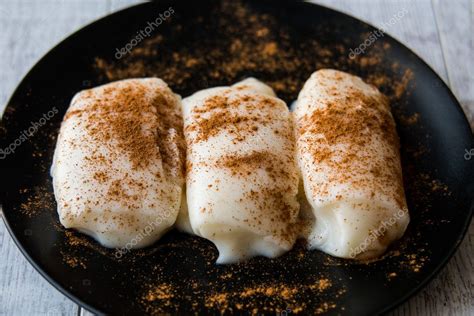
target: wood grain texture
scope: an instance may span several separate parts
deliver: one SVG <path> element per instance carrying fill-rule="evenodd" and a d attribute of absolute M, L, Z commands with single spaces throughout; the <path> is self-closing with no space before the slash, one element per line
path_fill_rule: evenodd
<path fill-rule="evenodd" d="M 110 2 L 110 6 L 111 12 L 115 12 L 117 11 L 125 8 L 139 3 L 145 2 L 147 1 L 139 0 L 111 0 Z"/>
<path fill-rule="evenodd" d="M 432 0 L 437 24 L 439 28 L 443 54 L 447 69 L 449 83 L 452 90 L 460 102 L 471 124 L 471 128 L 474 128 L 474 45 L 474 26 L 473 22 L 474 8 L 474 1 L 458 1 Z"/>
<path fill-rule="evenodd" d="M 407 12 L 399 22 L 388 28 L 387 32 L 415 51 L 420 56 L 450 85 L 474 126 L 473 54 L 472 43 L 473 26 L 470 0 L 451 1 L 445 0 L 386 0 L 382 1 L 362 0 L 313 0 L 315 2 L 347 13 L 377 26 L 387 23 L 393 15 L 406 8 Z M 0 8 L 0 80 L 2 84 L 0 92 L 0 114 L 4 110 L 4 105 L 20 80 L 37 60 L 62 39 L 75 30 L 99 17 L 139 2 L 135 0 L 49 0 L 40 2 L 32 0 L 1 0 Z M 75 315 L 88 316 L 92 315 L 63 296 L 44 280 L 24 259 L 5 230 L 4 225 L 0 223 L 0 315 Z M 474 224 L 471 224 L 468 234 L 455 255 L 445 268 L 426 288 L 390 314 L 395 315 L 474 315 L 473 291 L 474 267 Z"/>

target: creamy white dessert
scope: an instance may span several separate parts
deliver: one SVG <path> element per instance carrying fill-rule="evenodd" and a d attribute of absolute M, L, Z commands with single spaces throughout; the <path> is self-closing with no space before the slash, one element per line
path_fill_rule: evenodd
<path fill-rule="evenodd" d="M 403 235 L 409 222 L 409 218 L 403 186 L 399 149 L 399 141 L 394 120 L 391 114 L 387 98 L 374 87 L 365 83 L 358 77 L 339 71 L 327 69 L 317 71 L 308 79 L 300 93 L 294 110 L 295 122 L 297 157 L 307 201 L 302 202 L 306 207 L 302 208 L 303 217 L 310 221 L 310 227 L 306 236 L 309 242 L 309 248 L 318 249 L 337 257 L 364 259 L 376 257 L 385 251 L 389 244 Z"/>
<path fill-rule="evenodd" d="M 232 263 L 254 256 L 276 257 L 291 249 L 296 239 L 295 225 L 298 215 L 298 173 L 294 153 L 294 145 L 291 115 L 285 103 L 276 97 L 271 88 L 255 79 L 250 78 L 229 87 L 218 87 L 200 91 L 183 100 L 184 132 L 187 147 L 186 170 L 187 209 L 183 208 L 177 222 L 179 228 L 210 240 L 215 244 L 219 252 L 217 263 Z"/>
<path fill-rule="evenodd" d="M 184 139 L 182 133 L 181 101 L 162 80 L 154 78 L 122 80 L 80 92 L 75 95 L 63 120 L 58 138 L 51 171 L 58 213 L 61 223 L 67 228 L 73 228 L 91 236 L 105 246 L 113 248 L 137 248 L 149 245 L 161 237 L 175 222 L 181 202 L 184 183 Z"/>

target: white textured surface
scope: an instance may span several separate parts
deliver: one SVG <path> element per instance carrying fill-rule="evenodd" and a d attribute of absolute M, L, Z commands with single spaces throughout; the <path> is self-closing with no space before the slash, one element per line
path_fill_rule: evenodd
<path fill-rule="evenodd" d="M 358 77 L 340 71 L 329 69 L 320 69 L 312 74 L 299 93 L 294 112 L 296 131 L 296 155 L 301 172 L 306 198 L 312 209 L 312 226 L 307 238 L 310 249 L 317 249 L 334 256 L 344 258 L 358 257 L 362 259 L 380 256 L 392 242 L 402 237 L 409 222 L 409 217 L 403 189 L 402 174 L 398 144 L 390 140 L 390 135 L 396 138 L 395 122 L 391 114 L 389 104 L 381 93 L 373 86 L 366 84 Z M 314 120 L 323 120 L 343 131 L 350 127 L 358 131 L 354 133 L 347 133 L 349 139 L 338 137 L 333 138 L 326 133 L 325 124 L 317 124 Z M 369 128 L 365 127 L 366 120 L 360 118 L 364 118 L 375 123 Z M 340 173 L 343 168 L 345 177 L 334 177 Z M 356 144 L 362 139 L 365 141 L 362 146 Z M 371 170 L 381 170 L 376 176 Z M 353 102 L 361 96 L 362 102 Z M 319 156 L 323 153 L 328 155 L 323 159 Z M 377 125 L 384 121 L 382 129 Z M 380 225 L 387 222 L 394 223 L 389 225 Z M 383 238 L 374 238 L 381 236 L 383 226 Z M 333 92 L 336 87 L 337 97 Z M 342 121 L 341 116 L 348 121 Z"/>
<path fill-rule="evenodd" d="M 184 133 L 187 145 L 187 165 L 193 165 L 188 169 L 186 190 L 189 222 L 193 232 L 197 235 L 212 241 L 220 252 L 216 263 L 233 263 L 258 255 L 274 258 L 291 249 L 296 239 L 296 234 L 291 232 L 290 225 L 297 221 L 298 205 L 296 197 L 298 192 L 298 173 L 293 155 L 291 115 L 283 101 L 277 98 L 271 88 L 254 78 L 249 78 L 229 87 L 213 88 L 202 90 L 183 100 Z M 212 131 L 217 133 L 210 135 L 201 129 L 206 120 L 214 120 L 219 117 L 229 118 L 237 117 L 243 120 L 239 123 L 214 126 Z M 259 159 L 259 166 L 250 161 Z"/>
<path fill-rule="evenodd" d="M 314 0 L 317 2 L 350 14 L 379 27 L 404 8 L 408 11 L 401 21 L 386 30 L 413 50 L 433 67 L 436 72 L 450 85 L 474 127 L 473 36 L 474 31 L 473 16 L 473 3 L 469 0 L 420 0 L 416 1 L 404 0 Z M 138 2 L 137 0 L 0 0 L 0 112 L 3 112 L 5 104 L 19 82 L 27 72 L 46 52 L 69 34 L 86 24 L 109 13 Z M 0 223 L 0 315 L 90 315 L 52 287 L 30 266 L 13 243 L 4 226 Z M 422 291 L 391 313 L 391 315 L 474 315 L 473 293 L 474 265 L 474 223 L 468 233 L 455 255 L 439 275 Z"/>
<path fill-rule="evenodd" d="M 60 222 L 65 228 L 74 228 L 94 238 L 105 247 L 114 248 L 141 248 L 150 245 L 159 239 L 175 222 L 181 202 L 184 180 L 181 168 L 172 168 L 173 164 L 179 165 L 185 163 L 178 149 L 182 142 L 175 128 L 164 128 L 167 119 L 181 112 L 180 97 L 174 94 L 163 80 L 155 78 L 121 80 L 80 92 L 74 96 L 62 122 L 51 168 L 51 174 Z M 113 137 L 105 142 L 98 135 L 104 136 L 114 132 L 113 122 L 120 124 L 136 124 L 143 132 L 135 134 L 133 142 L 126 141 L 127 146 L 123 146 L 119 137 Z M 137 167 L 130 157 L 134 152 L 127 149 L 141 142 L 148 142 L 147 164 Z M 138 120 L 131 107 L 116 104 L 117 98 L 123 105 L 131 100 L 124 101 L 124 90 L 142 104 Z M 169 159 L 165 152 L 173 152 L 173 158 Z M 162 96 L 163 100 L 157 105 L 157 96 Z M 161 139 L 158 146 L 153 146 L 156 139 Z M 105 97 L 114 101 L 104 102 Z M 96 108 L 99 99 L 101 107 Z M 108 157 L 103 160 L 98 157 Z M 180 162 L 174 164 L 171 160 Z"/>

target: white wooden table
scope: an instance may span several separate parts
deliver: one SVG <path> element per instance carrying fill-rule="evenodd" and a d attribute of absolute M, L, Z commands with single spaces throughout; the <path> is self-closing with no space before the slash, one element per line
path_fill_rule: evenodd
<path fill-rule="evenodd" d="M 467 0 L 387 0 L 383 1 L 363 0 L 316 0 L 315 2 L 343 11 L 379 27 L 388 22 L 394 14 L 406 9 L 406 13 L 401 20 L 386 31 L 412 49 L 435 69 L 451 88 L 463 106 L 472 126 L 474 126 L 474 63 L 473 44 L 474 28 L 473 17 L 474 3 Z M 4 111 L 5 104 L 20 80 L 40 57 L 69 34 L 87 23 L 122 8 L 138 2 L 137 0 L 0 0 L 0 113 Z M 88 315 L 89 313 L 57 291 L 30 266 L 15 245 L 6 231 L 4 224 L 0 222 L 0 315 Z M 422 291 L 390 314 L 394 315 L 474 315 L 473 283 L 474 275 L 474 224 L 471 224 L 468 234 L 455 255 L 444 270 Z"/>

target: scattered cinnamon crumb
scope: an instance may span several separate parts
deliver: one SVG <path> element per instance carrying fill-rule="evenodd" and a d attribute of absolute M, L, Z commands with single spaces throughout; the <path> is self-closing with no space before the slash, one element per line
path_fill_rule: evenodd
<path fill-rule="evenodd" d="M 414 125 L 418 123 L 419 121 L 420 116 L 419 113 L 415 113 L 409 116 L 405 116 L 405 115 L 400 116 L 400 122 L 405 125 Z"/>
<path fill-rule="evenodd" d="M 164 283 L 155 287 L 148 292 L 145 298 L 148 301 L 152 301 L 159 300 L 162 304 L 166 306 L 170 304 L 168 301 L 174 297 L 173 288 L 173 287 L 166 283 Z"/>

